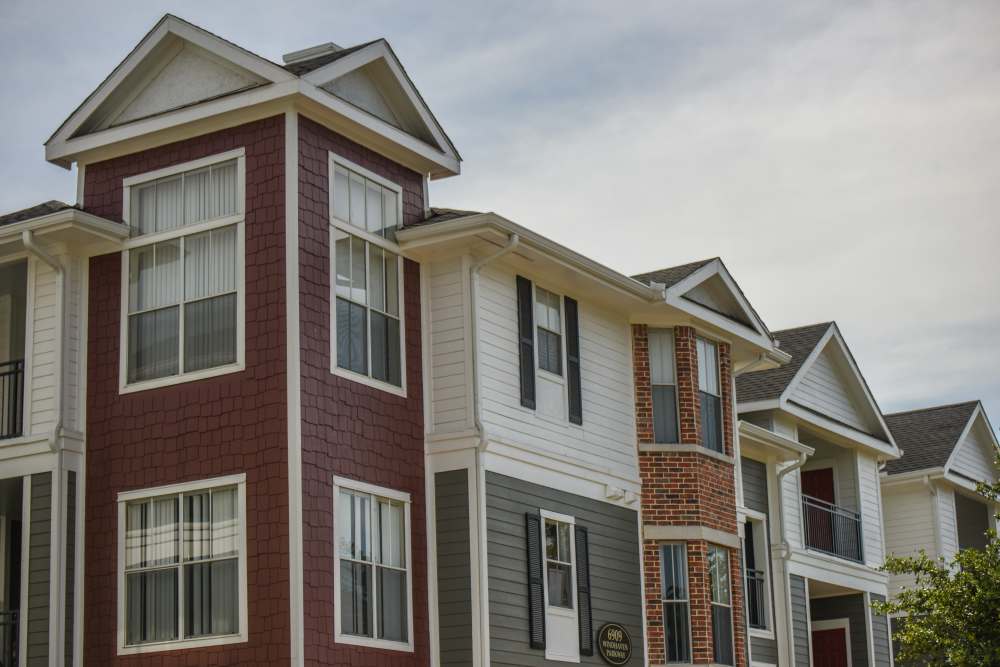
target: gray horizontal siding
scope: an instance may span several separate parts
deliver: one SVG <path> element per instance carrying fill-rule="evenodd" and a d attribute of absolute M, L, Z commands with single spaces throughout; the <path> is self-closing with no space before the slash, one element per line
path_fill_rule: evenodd
<path fill-rule="evenodd" d="M 762 513 L 768 515 L 767 472 L 766 464 L 743 456 L 741 462 L 744 505 L 748 508 Z"/>
<path fill-rule="evenodd" d="M 633 655 L 629 665 L 644 665 L 642 618 L 642 591 L 639 567 L 638 517 L 635 511 L 544 487 L 487 471 L 486 490 L 489 580 L 490 642 L 491 663 L 494 667 L 547 665 L 543 651 L 529 648 L 525 521 L 525 514 L 543 509 L 574 516 L 578 525 L 588 528 L 592 614 L 595 631 L 609 621 L 623 625 L 632 637 Z M 581 657 L 581 665 L 604 665 L 599 655 Z"/>
<path fill-rule="evenodd" d="M 49 663 L 50 572 L 51 523 L 52 497 L 52 472 L 38 473 L 31 476 L 28 570 L 27 632 L 26 659 L 27 667 L 47 667 Z"/>
<path fill-rule="evenodd" d="M 813 599 L 810 603 L 811 617 L 813 621 L 828 620 L 847 618 L 849 622 L 852 667 L 869 667 L 866 611 L 863 594 L 856 594 L 833 597 Z"/>
<path fill-rule="evenodd" d="M 751 661 L 759 663 L 778 664 L 778 655 L 777 644 L 775 640 L 758 637 L 750 637 L 751 657 Z"/>
<path fill-rule="evenodd" d="M 809 609 L 805 581 L 803 577 L 796 575 L 790 575 L 789 580 L 791 599 L 792 629 L 794 644 L 794 667 L 810 667 Z"/>
<path fill-rule="evenodd" d="M 873 609 L 868 609 L 871 616 L 873 648 L 875 667 L 889 667 L 892 663 L 889 630 L 887 616 L 876 614 Z M 870 598 L 872 602 L 884 602 L 886 597 L 871 593 Z"/>
<path fill-rule="evenodd" d="M 472 664 L 473 658 L 472 629 L 471 556 L 469 525 L 469 506 L 468 471 L 464 469 L 435 474 L 435 503 L 438 603 L 440 647 L 440 664 L 444 667 L 465 667 Z"/>

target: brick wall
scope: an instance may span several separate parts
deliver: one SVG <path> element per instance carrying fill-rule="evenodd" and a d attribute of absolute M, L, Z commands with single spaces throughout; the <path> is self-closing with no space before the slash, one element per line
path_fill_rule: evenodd
<path fill-rule="evenodd" d="M 289 662 L 288 504 L 284 282 L 284 200 L 283 117 L 278 116 L 177 143 L 87 166 L 84 208 L 90 212 L 121 221 L 122 178 L 244 146 L 246 153 L 246 365 L 245 371 L 163 388 L 119 395 L 121 254 L 110 254 L 90 259 L 87 382 L 87 431 L 84 656 L 86 665 L 140 665 L 158 667 L 201 664 L 257 666 Z M 246 476 L 249 637 L 246 643 L 117 657 L 116 653 L 117 581 L 117 492 L 245 472 Z"/>
<path fill-rule="evenodd" d="M 303 423 L 302 427 L 304 543 L 305 657 L 308 665 L 355 665 L 359 667 L 389 667 L 429 664 L 424 486 L 424 448 L 420 334 L 419 265 L 406 260 L 404 274 L 404 295 L 407 399 L 331 374 L 330 323 L 328 150 L 403 186 L 404 223 L 413 223 L 424 215 L 421 176 L 302 117 L 299 126 L 300 170 L 300 266 Z M 335 627 L 332 478 L 336 474 L 411 493 L 413 577 L 414 653 L 388 651 L 337 644 L 333 641 Z"/>
<path fill-rule="evenodd" d="M 735 535 L 737 531 L 734 465 L 700 452 L 672 451 L 639 451 L 643 524 L 658 526 L 702 526 Z M 692 327 L 674 328 L 676 381 L 680 445 L 699 445 L 701 428 L 698 386 L 696 332 Z M 698 665 L 712 661 L 711 607 L 707 555 L 708 543 L 703 540 L 687 541 L 693 661 Z M 666 663 L 661 595 L 660 542 L 645 539 L 643 553 L 650 665 Z M 645 325 L 633 325 L 633 354 L 638 444 L 653 444 L 652 406 L 648 352 L 648 331 Z M 730 557 L 736 665 L 745 664 L 745 644 L 742 601 L 741 554 L 733 548 Z M 733 418 L 731 394 L 731 362 L 729 345 L 721 342 L 718 347 L 722 393 L 724 451 L 731 456 L 733 452 Z"/>

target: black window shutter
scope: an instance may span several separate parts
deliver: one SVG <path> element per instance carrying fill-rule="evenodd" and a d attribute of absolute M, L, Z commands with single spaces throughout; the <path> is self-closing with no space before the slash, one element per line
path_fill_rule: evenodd
<path fill-rule="evenodd" d="M 517 289 L 519 353 L 520 395 L 521 405 L 534 410 L 536 406 L 534 361 L 534 335 L 533 312 L 532 285 L 531 281 L 518 275 L 516 279 Z"/>
<path fill-rule="evenodd" d="M 574 531 L 577 566 L 576 570 L 577 580 L 577 594 L 579 618 L 579 630 L 580 654 L 584 656 L 593 656 L 594 652 L 593 626 L 591 604 L 588 535 L 587 528 L 576 526 Z"/>
<path fill-rule="evenodd" d="M 526 522 L 527 555 L 529 614 L 529 635 L 531 649 L 545 649 L 545 639 L 544 579 L 541 546 L 541 520 L 539 515 L 528 512 L 525 516 Z"/>
<path fill-rule="evenodd" d="M 581 381 L 578 306 L 575 300 L 564 296 L 564 305 L 566 324 L 567 348 L 567 377 L 569 397 L 569 407 L 568 414 L 570 422 L 578 425 L 582 425 L 582 404 Z"/>

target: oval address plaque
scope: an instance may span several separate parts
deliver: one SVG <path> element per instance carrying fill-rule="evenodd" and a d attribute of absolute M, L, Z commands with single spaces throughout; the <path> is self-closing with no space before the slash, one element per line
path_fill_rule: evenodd
<path fill-rule="evenodd" d="M 613 623 L 607 623 L 600 628 L 598 636 L 598 644 L 599 652 L 604 661 L 611 665 L 619 666 L 627 664 L 632 654 L 632 647 L 630 635 L 621 625 Z"/>

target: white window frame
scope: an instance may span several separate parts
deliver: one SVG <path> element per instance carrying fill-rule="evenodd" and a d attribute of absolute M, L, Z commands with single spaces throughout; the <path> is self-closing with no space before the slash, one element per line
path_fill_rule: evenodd
<path fill-rule="evenodd" d="M 755 558 L 764 575 L 764 592 L 765 620 L 766 628 L 762 629 L 750 627 L 747 621 L 747 626 L 750 636 L 768 639 L 774 639 L 774 614 L 772 598 L 769 545 L 769 528 L 767 518 L 764 514 L 754 510 L 744 509 L 746 520 L 744 524 L 744 531 L 754 531 L 754 544 Z M 744 599 L 745 611 L 748 617 L 749 611 L 748 603 L 749 597 L 746 591 L 746 586 L 744 581 Z M 743 562 L 744 576 L 747 570 L 745 543 L 742 554 Z"/>
<path fill-rule="evenodd" d="M 119 493 L 117 497 L 118 526 L 117 563 L 117 655 L 142 654 L 241 643 L 245 643 L 248 639 L 247 567 L 248 552 L 247 548 L 246 477 L 246 473 Z M 238 558 L 239 614 L 239 632 L 235 634 L 188 639 L 184 638 L 183 618 L 185 614 L 183 581 L 179 580 L 178 612 L 179 616 L 178 639 L 137 645 L 126 645 L 126 604 L 125 600 L 126 580 L 125 564 L 126 530 L 126 506 L 129 502 L 160 497 L 190 493 L 221 487 L 237 487 L 237 506 L 239 513 L 239 534 L 237 538 L 240 550 Z M 179 520 L 183 525 L 183 508 L 179 508 Z M 185 563 L 180 559 L 176 567 L 183 568 Z"/>
<path fill-rule="evenodd" d="M 533 283 L 532 296 L 532 309 L 534 329 L 533 333 L 534 339 L 534 364 L 536 372 L 540 372 L 546 377 L 561 384 L 566 384 L 567 361 L 566 340 L 566 326 L 564 302 L 564 295 L 537 283 Z M 540 367 L 538 351 L 540 346 L 538 332 L 540 328 L 553 333 L 550 329 L 541 326 L 537 320 L 538 290 L 542 290 L 556 297 L 559 307 L 559 316 L 561 331 L 558 335 L 560 343 L 560 363 L 562 372 L 558 374 Z"/>
<path fill-rule="evenodd" d="M 372 484 L 338 476 L 333 479 L 333 500 L 334 532 L 333 536 L 334 578 L 334 639 L 336 643 L 412 653 L 414 649 L 413 622 L 413 579 L 411 497 L 409 493 L 378 486 Z M 392 500 L 402 503 L 404 508 L 404 527 L 406 536 L 405 553 L 406 560 L 407 614 L 407 642 L 400 642 L 348 634 L 342 632 L 340 617 L 341 604 L 340 575 L 340 555 L 336 552 L 340 528 L 337 519 L 337 502 L 341 490 Z M 373 630 L 378 626 L 378 608 L 374 573 L 377 566 L 373 564 L 372 593 L 372 616 Z"/>
<path fill-rule="evenodd" d="M 660 443 L 655 440 L 655 411 L 651 409 L 651 420 L 653 424 L 654 436 L 654 444 L 680 444 L 680 411 L 676 354 L 676 334 L 674 328 L 664 327 L 652 327 L 647 329 L 647 353 L 649 356 L 648 362 L 650 367 L 650 398 L 652 401 L 652 391 L 654 386 L 671 386 L 674 388 L 675 410 L 675 428 L 678 436 L 676 442 L 668 443 Z M 671 358 L 673 369 L 673 381 L 673 385 L 657 384 L 652 383 L 652 349 L 648 342 L 650 332 L 664 332 L 669 336 L 671 347 Z"/>
<path fill-rule="evenodd" d="M 667 604 L 676 604 L 680 602 L 686 603 L 687 607 L 688 645 L 689 659 L 681 662 L 675 661 L 666 663 L 674 665 L 689 665 L 693 663 L 693 631 L 692 624 L 691 593 L 688 544 L 684 541 L 671 541 L 658 543 L 660 560 L 661 588 L 659 599 L 661 606 L 661 626 L 664 626 L 663 610 Z M 662 575 L 664 566 L 663 557 L 663 550 L 664 546 L 681 546 L 683 550 L 683 558 L 685 578 L 687 585 L 687 597 L 683 599 L 664 599 Z M 664 660 L 667 661 L 666 633 L 664 628 L 663 638 L 664 642 Z"/>
<path fill-rule="evenodd" d="M 739 667 L 736 658 L 735 646 L 736 618 L 733 609 L 733 582 L 731 562 L 731 554 L 732 548 L 727 546 L 717 544 L 709 543 L 706 552 L 706 564 L 708 571 L 709 601 L 710 611 L 715 606 L 727 607 L 729 610 L 731 643 L 731 649 L 733 656 L 734 667 Z M 713 583 L 711 579 L 711 569 L 708 562 L 712 550 L 720 550 L 726 553 L 726 571 L 728 582 L 728 594 L 729 600 L 728 604 L 715 602 L 712 598 L 712 593 Z M 713 615 L 710 612 L 709 621 L 711 624 Z M 717 663 L 721 665 L 725 663 Z"/>
<path fill-rule="evenodd" d="M 123 394 L 199 380 L 245 370 L 245 257 L 246 171 L 245 148 L 236 149 L 123 179 L 123 219 L 126 226 L 131 227 L 131 191 L 135 187 L 151 181 L 233 160 L 237 163 L 236 187 L 237 213 L 227 217 L 179 227 L 168 231 L 143 235 L 125 240 L 121 263 L 119 379 L 119 393 Z M 129 267 L 131 250 L 177 238 L 185 237 L 228 226 L 236 226 L 237 234 L 236 246 L 235 277 L 237 301 L 236 312 L 236 363 L 159 378 L 129 383 L 128 378 Z M 179 363 L 183 363 L 183 305 L 184 301 L 180 305 L 181 315 L 179 337 Z"/>
<path fill-rule="evenodd" d="M 542 527 L 540 538 L 541 542 L 540 547 L 543 559 L 543 597 L 546 620 L 549 615 L 573 620 L 574 629 L 579 627 L 579 616 L 578 592 L 576 588 L 578 562 L 575 547 L 576 542 L 575 523 L 575 517 L 568 515 L 541 509 L 539 511 Z M 554 521 L 570 525 L 571 577 L 572 609 L 562 607 L 550 606 L 548 588 L 548 561 L 545 546 L 545 532 L 546 521 Z M 579 648 L 579 642 L 575 636 L 572 643 L 576 650 L 575 654 L 569 655 L 555 651 L 551 646 L 552 642 L 546 642 L 545 656 L 546 660 L 580 663 Z"/>
<path fill-rule="evenodd" d="M 405 301 L 404 286 L 404 259 L 398 245 L 387 239 L 335 217 L 333 203 L 335 165 L 340 165 L 363 176 L 396 193 L 398 224 L 402 228 L 402 189 L 400 185 L 388 180 L 333 152 L 328 153 L 328 210 L 330 226 L 329 232 L 330 324 L 330 369 L 332 374 L 403 397 L 407 396 Z M 366 328 L 369 374 L 365 375 L 337 366 L 337 356 L 335 234 L 335 229 L 393 253 L 397 256 L 397 274 L 399 302 L 400 342 L 400 369 L 401 387 L 370 377 L 371 357 L 371 334 L 370 317 L 366 318 L 367 324 Z M 370 282 L 368 274 L 368 254 L 366 245 L 366 289 Z M 365 305 L 366 311 L 371 311 L 371 306 Z"/>

